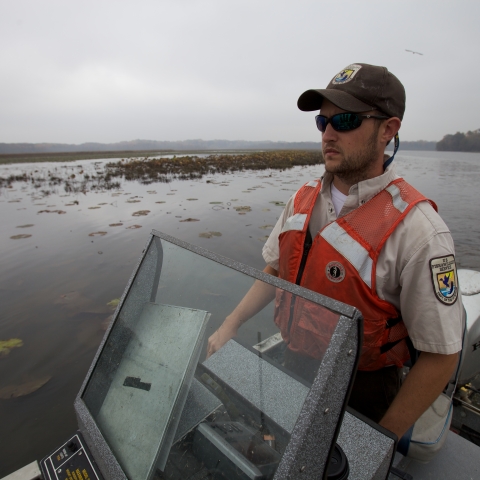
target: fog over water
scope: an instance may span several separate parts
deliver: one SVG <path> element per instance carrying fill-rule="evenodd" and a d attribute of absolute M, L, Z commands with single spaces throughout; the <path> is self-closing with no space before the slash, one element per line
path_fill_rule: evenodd
<path fill-rule="evenodd" d="M 0 477 L 36 459 L 40 460 L 76 430 L 73 402 L 114 310 L 107 303 L 120 297 L 149 237 L 149 231 L 155 229 L 260 269 L 264 266 L 260 249 L 282 210 L 283 203 L 305 182 L 322 174 L 323 166 L 313 167 L 297 167 L 282 172 L 270 170 L 206 176 L 201 179 L 147 184 L 121 181 L 120 188 L 65 192 L 64 185 L 32 187 L 32 182 L 16 182 L 0 191 L 0 208 L 2 219 L 0 242 L 2 273 L 0 280 L 0 341 L 19 338 L 24 344 L 10 349 L 8 354 L 0 356 L 0 391 L 13 385 L 44 385 L 28 394 L 11 399 L 0 399 Z M 480 182 L 480 154 L 429 152 L 399 152 L 396 161 L 398 173 L 428 197 L 435 201 L 455 240 L 458 267 L 480 269 L 480 238 L 478 186 Z M 48 177 L 49 170 L 62 178 L 99 173 L 103 161 L 90 160 L 68 163 L 0 165 L 0 177 L 23 174 Z"/>

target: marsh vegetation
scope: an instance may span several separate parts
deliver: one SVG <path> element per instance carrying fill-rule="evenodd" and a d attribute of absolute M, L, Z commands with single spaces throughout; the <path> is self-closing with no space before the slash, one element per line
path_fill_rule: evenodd
<path fill-rule="evenodd" d="M 95 172 L 86 173 L 80 164 L 74 174 L 70 170 L 67 175 L 62 171 L 62 167 L 54 167 L 46 173 L 42 169 L 26 172 L 18 172 L 7 177 L 0 177 L 0 187 L 11 188 L 13 183 L 18 182 L 28 183 L 36 189 L 63 185 L 66 192 L 71 193 L 84 193 L 88 191 L 118 189 L 122 179 L 129 181 L 136 180 L 144 184 L 159 182 L 168 183 L 174 180 L 193 180 L 200 179 L 205 175 L 234 173 L 241 171 L 251 170 L 255 171 L 268 169 L 279 170 L 286 170 L 298 166 L 310 166 L 323 163 L 323 158 L 320 151 L 290 151 L 275 151 L 253 152 L 237 154 L 212 154 L 207 156 L 195 155 L 180 156 L 132 158 L 124 158 L 119 161 L 106 163 L 102 162 L 96 162 Z"/>
<path fill-rule="evenodd" d="M 112 178 L 122 177 L 126 180 L 138 180 L 144 183 L 159 182 L 169 182 L 174 179 L 186 180 L 199 179 L 208 174 L 224 174 L 247 170 L 263 170 L 268 169 L 285 170 L 297 166 L 317 165 L 323 162 L 321 151 L 264 151 L 232 155 L 228 154 L 214 154 L 206 157 L 192 156 L 185 156 L 169 158 L 135 159 L 128 161 L 123 160 L 118 162 L 107 163 L 105 180 L 110 182 Z"/>

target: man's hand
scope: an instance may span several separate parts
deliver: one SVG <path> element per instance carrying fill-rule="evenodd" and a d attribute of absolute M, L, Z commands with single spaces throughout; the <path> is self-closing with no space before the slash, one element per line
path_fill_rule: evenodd
<path fill-rule="evenodd" d="M 224 323 L 210 336 L 208 340 L 207 353 L 207 358 L 217 351 L 232 338 L 237 335 L 237 328 L 236 328 L 228 323 L 228 316 Z"/>
<path fill-rule="evenodd" d="M 405 380 L 399 392 L 379 424 L 396 434 L 399 439 L 403 436 L 406 431 L 412 426 L 441 393 L 450 379 L 458 361 L 458 353 L 447 355 L 422 352 L 419 358 Z"/>

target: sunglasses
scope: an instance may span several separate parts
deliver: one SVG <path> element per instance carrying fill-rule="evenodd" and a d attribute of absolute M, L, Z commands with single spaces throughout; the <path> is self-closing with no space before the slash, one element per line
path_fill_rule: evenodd
<path fill-rule="evenodd" d="M 317 115 L 315 118 L 317 128 L 320 132 L 324 133 L 328 124 L 330 123 L 333 129 L 338 132 L 345 132 L 353 130 L 359 127 L 364 119 L 387 119 L 391 117 L 376 115 L 362 115 L 355 113 L 348 112 L 344 113 L 341 113 L 328 117 L 321 115 Z"/>

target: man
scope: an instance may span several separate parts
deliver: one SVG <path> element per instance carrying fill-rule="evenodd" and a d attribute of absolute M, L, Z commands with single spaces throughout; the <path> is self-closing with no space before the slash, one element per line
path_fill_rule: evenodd
<path fill-rule="evenodd" d="M 353 63 L 338 73 L 325 89 L 305 91 L 299 98 L 298 107 L 304 111 L 321 110 L 315 121 L 322 134 L 322 147 L 326 173 L 320 181 L 309 182 L 290 199 L 264 247 L 265 272 L 280 277 L 357 307 L 364 315 L 364 339 L 360 363 L 349 404 L 401 437 L 438 396 L 448 382 L 455 368 L 462 345 L 462 305 L 457 283 L 453 241 L 448 229 L 435 210 L 436 206 L 395 174 L 392 158 L 384 155 L 385 146 L 395 138 L 395 153 L 398 147 L 398 135 L 405 108 L 405 91 L 399 80 L 384 67 Z M 272 293 L 257 283 L 209 340 L 210 355 L 236 334 L 240 325 L 271 301 Z M 301 358 L 303 345 L 295 340 L 295 332 L 289 330 L 287 308 L 277 307 L 275 320 L 288 342 L 288 352 Z M 400 388 L 399 368 L 409 357 L 409 341 L 421 354 Z"/>

